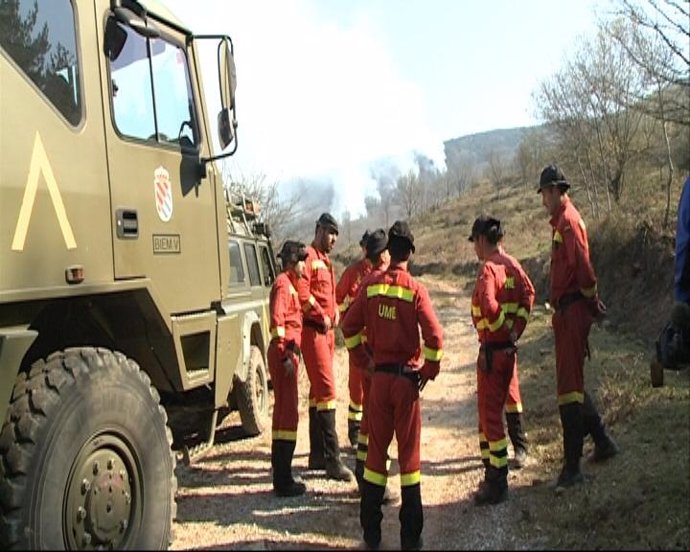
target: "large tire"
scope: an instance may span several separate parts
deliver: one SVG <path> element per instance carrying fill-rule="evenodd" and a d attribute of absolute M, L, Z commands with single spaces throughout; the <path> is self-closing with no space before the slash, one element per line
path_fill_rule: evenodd
<path fill-rule="evenodd" d="M 0 435 L 0 545 L 5 549 L 166 549 L 172 542 L 172 521 L 176 514 L 175 496 L 177 485 L 174 473 L 175 459 L 171 448 L 172 438 L 157 392 L 135 362 L 120 353 L 91 348 L 75 348 L 55 353 L 33 365 L 29 373 L 20 375 L 16 383 L 6 419 Z"/>
<path fill-rule="evenodd" d="M 267 372 L 263 355 L 257 346 L 252 345 L 250 351 L 250 363 L 246 382 L 235 378 L 233 393 L 241 419 L 242 427 L 245 433 L 252 436 L 258 435 L 263 432 L 267 424 L 268 412 L 268 383 Z"/>

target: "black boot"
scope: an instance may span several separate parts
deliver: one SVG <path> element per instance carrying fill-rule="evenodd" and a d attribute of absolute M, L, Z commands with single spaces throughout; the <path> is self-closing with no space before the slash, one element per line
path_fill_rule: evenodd
<path fill-rule="evenodd" d="M 401 548 L 403 550 L 420 550 L 422 547 L 422 540 L 421 535 L 423 527 L 423 509 L 422 505 L 420 484 L 419 483 L 409 486 L 403 486 L 401 490 L 402 504 L 399 512 Z"/>
<path fill-rule="evenodd" d="M 378 549 L 381 539 L 381 523 L 383 516 L 381 509 L 382 498 L 384 493 L 384 487 L 363 480 L 361 489 L 360 512 L 360 524 L 363 530 L 363 537 L 366 544 L 369 549 Z"/>
<path fill-rule="evenodd" d="M 613 439 L 607 434 L 603 423 L 589 394 L 585 392 L 583 408 L 584 430 L 584 434 L 590 434 L 595 444 L 593 452 L 586 458 L 590 462 L 600 462 L 615 456 L 619 450 L 617 445 Z"/>
<path fill-rule="evenodd" d="M 325 469 L 324 444 L 323 434 L 317 413 L 316 407 L 309 407 L 309 425 L 310 451 L 308 461 L 308 469 L 317 470 Z"/>
<path fill-rule="evenodd" d="M 524 467 L 527 457 L 527 439 L 523 428 L 522 419 L 522 414 L 518 412 L 506 412 L 506 419 L 508 432 L 514 451 L 514 457 L 511 466 L 517 469 Z"/>
<path fill-rule="evenodd" d="M 271 462 L 273 470 L 273 487 L 276 495 L 282 497 L 287 497 L 296 496 L 304 494 L 306 488 L 304 484 L 293 479 L 291 466 L 296 442 L 292 441 L 274 440 L 272 446 Z"/>
<path fill-rule="evenodd" d="M 352 481 L 354 478 L 352 471 L 343 464 L 340 458 L 340 452 L 335 425 L 335 409 L 316 412 L 319 420 L 324 439 L 324 452 L 326 473 L 329 478 L 342 481 Z"/>
<path fill-rule="evenodd" d="M 584 431 L 583 409 L 581 403 L 569 403 L 564 405 L 559 406 L 559 410 L 563 431 L 564 465 L 556 483 L 556 490 L 559 491 L 563 489 L 583 482 L 583 477 L 580 468 L 580 462 L 582 455 Z"/>
<path fill-rule="evenodd" d="M 507 499 L 508 491 L 507 478 L 508 470 L 507 466 L 500 468 L 489 465 L 485 472 L 485 480 L 481 483 L 479 488 L 474 497 L 475 504 L 481 506 L 489 504 L 493 505 L 501 503 Z"/>
<path fill-rule="evenodd" d="M 348 419 L 348 438 L 350 443 L 353 448 L 356 448 L 358 444 L 358 438 L 361 422 L 358 420 Z"/>

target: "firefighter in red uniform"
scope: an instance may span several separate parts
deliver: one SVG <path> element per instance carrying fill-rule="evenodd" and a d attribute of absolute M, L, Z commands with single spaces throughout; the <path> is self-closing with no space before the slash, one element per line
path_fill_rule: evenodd
<path fill-rule="evenodd" d="M 584 388 L 584 357 L 589 354 L 588 337 L 593 321 L 605 315 L 606 309 L 598 295 L 596 274 L 590 260 L 586 227 L 579 213 L 568 196 L 569 184 L 561 170 L 556 165 L 549 165 L 542 170 L 537 193 L 541 193 L 543 204 L 551 216 L 552 240 L 549 299 L 555 310 L 552 320 L 555 341 L 557 394 L 563 433 L 564 465 L 556 483 L 557 491 L 583 481 L 580 465 L 584 437 L 589 433 L 595 444 L 590 460 L 597 462 L 610 458 L 618 453 L 618 446 L 606 432 L 603 423 L 591 398 Z"/>
<path fill-rule="evenodd" d="M 371 382 L 371 375 L 368 364 L 361 366 L 357 363 L 356 355 L 350 354 L 350 360 L 362 372 L 363 396 L 363 414 L 358 437 L 354 474 L 361 494 L 364 470 L 368 450 L 369 428 L 367 403 L 369 399 Z M 385 230 L 381 228 L 374 231 L 368 236 L 366 244 L 366 255 L 372 266 L 372 271 L 362 280 L 360 289 L 366 285 L 370 278 L 388 269 L 390 258 L 387 248 L 387 236 Z M 396 497 L 390 491 L 388 486 L 386 486 L 383 499 L 384 504 L 395 501 Z M 366 344 L 366 328 L 361 333 L 362 342 Z"/>
<path fill-rule="evenodd" d="M 274 394 L 274 404 L 272 422 L 272 445 L 271 462 L 273 473 L 273 486 L 275 494 L 279 496 L 296 496 L 305 493 L 305 485 L 293 479 L 291 466 L 296 444 L 298 421 L 298 375 L 302 322 L 302 310 L 298 298 L 296 288 L 304 270 L 307 253 L 304 244 L 294 241 L 286 241 L 278 255 L 282 262 L 283 269 L 274 282 L 270 296 L 270 326 L 271 340 L 268 350 L 268 362 Z"/>
<path fill-rule="evenodd" d="M 498 246 L 503 234 L 499 219 L 483 216 L 475 219 L 469 239 L 474 245 L 476 255 L 481 263 L 472 297 L 471 311 L 473 324 L 477 330 L 480 347 L 477 363 L 477 385 L 480 445 L 486 475 L 475 496 L 476 505 L 496 504 L 506 499 L 507 493 L 508 454 L 502 415 L 511 384 L 517 387 L 517 341 L 524 331 L 534 298 L 533 286 L 517 261 Z"/>
<path fill-rule="evenodd" d="M 397 220 L 388 232 L 388 249 L 392 260 L 388 270 L 371 276 L 346 314 L 342 327 L 348 350 L 373 367 L 370 395 L 366 408 L 369 427 L 368 451 L 364 472 L 360 508 L 360 520 L 366 545 L 375 549 L 380 545 L 382 513 L 381 506 L 388 477 L 387 450 L 394 434 L 397 440 L 400 470 L 402 503 L 399 515 L 401 544 L 402 549 L 420 549 L 422 544 L 423 512 L 420 488 L 420 441 L 421 423 L 419 393 L 429 379 L 434 379 L 439 372 L 442 353 L 442 329 L 435 314 L 426 288 L 412 277 L 407 269 L 409 258 L 415 249 L 413 236 L 406 222 Z M 367 345 L 373 356 L 369 357 L 362 341 L 362 331 L 366 327 Z M 420 347 L 420 327 L 423 343 Z"/>
<path fill-rule="evenodd" d="M 523 467 L 527 459 L 528 443 L 523 424 L 523 407 L 520 390 L 518 372 L 517 357 L 508 392 L 508 396 L 505 407 L 505 415 L 508 432 L 514 453 L 512 468 L 519 469 Z M 511 302 L 509 312 L 506 312 L 506 316 L 513 319 L 513 324 L 526 324 L 535 300 L 536 292 L 533 284 L 518 261 L 506 252 L 500 240 L 497 247 L 503 264 L 514 279 L 515 289 L 511 294 L 515 295 L 516 302 Z M 517 303 L 518 312 L 512 312 Z"/>
<path fill-rule="evenodd" d="M 335 350 L 334 328 L 339 322 L 335 298 L 335 279 L 333 267 L 328 255 L 335 245 L 338 234 L 338 222 L 328 213 L 323 213 L 316 222 L 314 242 L 307 249 L 304 273 L 298 284 L 298 295 L 303 310 L 302 353 L 310 383 L 309 399 L 310 439 L 309 469 L 325 469 L 329 478 L 345 481 L 353 481 L 354 475 L 341 461 L 336 425 L 336 389 L 333 368 L 333 358 Z"/>
<path fill-rule="evenodd" d="M 366 245 L 370 232 L 366 230 L 359 243 L 362 250 L 362 257 L 356 260 L 347 267 L 341 276 L 336 286 L 336 301 L 341 319 L 349 306 L 356 296 L 362 281 L 372 270 L 372 263 L 366 256 Z M 356 447 L 363 414 L 363 400 L 364 396 L 363 383 L 364 367 L 358 367 L 350 355 L 349 362 L 348 387 L 350 400 L 348 410 L 348 437 L 352 447 Z"/>

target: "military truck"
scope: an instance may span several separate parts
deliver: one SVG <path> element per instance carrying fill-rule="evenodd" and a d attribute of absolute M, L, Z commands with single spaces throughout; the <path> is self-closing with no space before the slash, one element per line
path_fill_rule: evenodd
<path fill-rule="evenodd" d="M 151 0 L 1 0 L 0 5 L 0 374 L 0 543 L 4 549 L 161 549 L 170 545 L 175 511 L 177 442 L 189 462 L 208 449 L 222 417 L 236 407 L 248 433 L 261 432 L 267 416 L 268 384 L 265 358 L 268 341 L 268 295 L 276 273 L 268 231 L 248 199 L 227 194 L 215 162 L 237 151 L 234 54 L 232 40 L 226 35 L 196 35 L 161 3 Z M 205 44 L 216 53 L 219 112 L 209 119 L 199 55 Z"/>

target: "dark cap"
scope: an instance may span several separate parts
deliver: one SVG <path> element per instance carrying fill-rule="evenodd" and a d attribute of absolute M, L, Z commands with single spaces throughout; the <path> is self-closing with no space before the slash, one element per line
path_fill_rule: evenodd
<path fill-rule="evenodd" d="M 360 247 L 366 247 L 367 241 L 370 235 L 370 234 L 369 230 L 365 230 L 365 231 L 361 238 L 359 242 Z"/>
<path fill-rule="evenodd" d="M 388 233 L 388 237 L 389 241 L 394 240 L 404 240 L 408 242 L 410 249 L 413 253 L 415 252 L 414 237 L 406 221 L 396 221 L 390 228 Z"/>
<path fill-rule="evenodd" d="M 500 220 L 486 215 L 481 215 L 474 221 L 470 235 L 467 239 L 471 242 L 474 242 L 477 237 L 482 236 L 491 237 L 492 233 L 497 240 L 503 237 L 504 233 L 502 228 Z"/>
<path fill-rule="evenodd" d="M 568 190 L 570 186 L 563 172 L 555 165 L 549 165 L 543 169 L 540 176 L 539 187 L 537 193 L 541 192 L 543 188 L 554 186 L 558 186 Z"/>
<path fill-rule="evenodd" d="M 387 248 L 388 239 L 385 230 L 381 228 L 379 228 L 370 233 L 366 242 L 366 256 L 369 260 L 373 260 L 383 251 Z"/>
<path fill-rule="evenodd" d="M 316 222 L 317 225 L 322 226 L 333 232 L 337 235 L 338 233 L 338 225 L 336 221 L 332 215 L 328 213 L 322 213 L 318 220 Z"/>
<path fill-rule="evenodd" d="M 284 242 L 280 252 L 276 255 L 283 260 L 284 265 L 291 263 L 296 263 L 299 261 L 303 261 L 306 259 L 307 255 L 306 247 L 304 243 L 297 241 L 288 240 Z"/>

